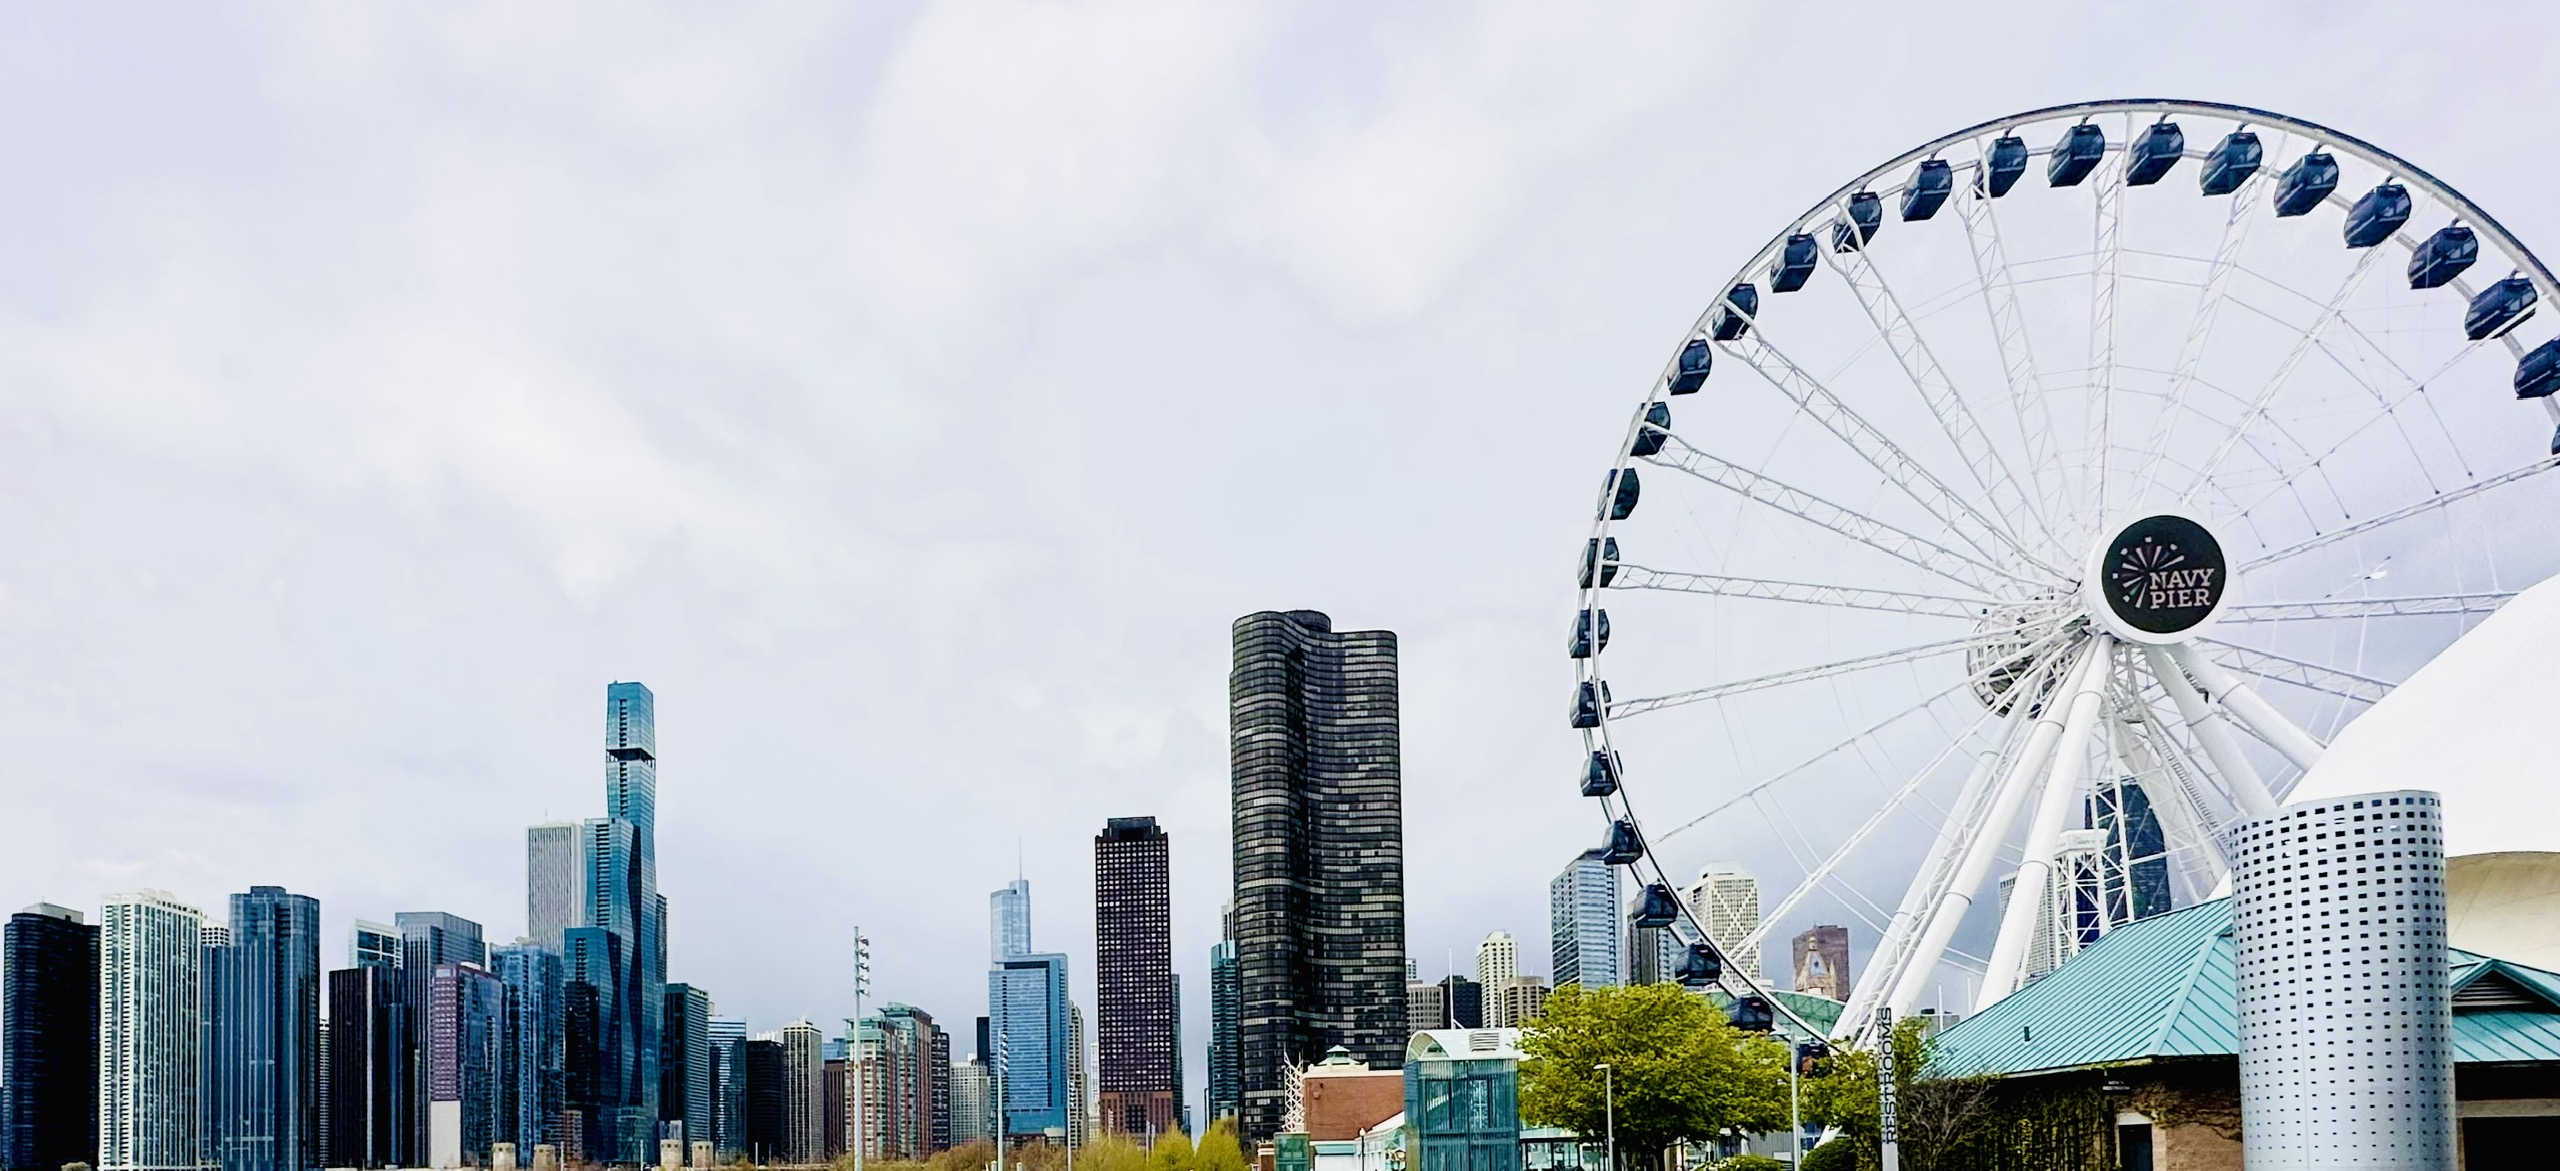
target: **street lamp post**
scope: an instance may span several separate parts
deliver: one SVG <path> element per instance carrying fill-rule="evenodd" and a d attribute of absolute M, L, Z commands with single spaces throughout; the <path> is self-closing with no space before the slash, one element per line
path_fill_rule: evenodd
<path fill-rule="evenodd" d="M 1593 1070 L 1604 1073 L 1604 1129 L 1606 1145 L 1607 1171 L 1616 1171 L 1614 1132 L 1614 1074 L 1610 1063 L 1598 1063 Z"/>

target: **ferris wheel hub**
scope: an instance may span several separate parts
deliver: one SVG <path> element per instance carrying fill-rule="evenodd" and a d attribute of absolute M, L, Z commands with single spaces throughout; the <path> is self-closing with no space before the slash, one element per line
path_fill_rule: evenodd
<path fill-rule="evenodd" d="M 2082 584 L 2083 601 L 2094 622 L 2117 638 L 2144 645 L 2165 645 L 2193 640 L 2212 626 L 2229 595 L 2229 564 L 2220 541 L 2203 522 L 2182 513 L 2164 511 L 2114 527 L 2089 553 Z"/>

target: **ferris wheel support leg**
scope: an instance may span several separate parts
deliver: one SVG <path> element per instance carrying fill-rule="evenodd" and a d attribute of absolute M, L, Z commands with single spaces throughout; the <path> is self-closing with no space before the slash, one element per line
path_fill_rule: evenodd
<path fill-rule="evenodd" d="M 2207 704 L 2166 647 L 2144 647 L 2145 658 L 2151 670 L 2203 748 L 2242 817 L 2252 819 L 2273 815 L 2277 808 L 2271 793 L 2242 753 L 2221 711 Z"/>
<path fill-rule="evenodd" d="M 1931 909 L 1919 942 L 1897 975 L 1885 1005 L 1898 1015 L 1907 1014 L 1919 999 L 1944 952 L 1980 890 L 2035 777 L 2040 773 L 2064 729 L 2051 701 L 2040 712 L 2026 744 L 1994 790 L 1984 820 L 1968 827 L 1962 858 L 1938 905 Z M 2097 665 L 2094 643 L 2082 649 L 2053 696 L 2075 693 Z"/>
<path fill-rule="evenodd" d="M 1982 802 L 1983 795 L 2027 711 L 2027 704 L 2017 703 L 2001 726 L 2001 735 L 1981 751 L 1933 845 L 1893 915 L 1868 967 L 1868 978 L 1855 989 L 1835 1028 L 1851 1035 L 1864 1034 L 1876 1006 L 1906 967 L 1907 953 L 1929 901 L 1946 874 L 1955 867 L 1966 840 L 1964 818 Z"/>
<path fill-rule="evenodd" d="M 2249 729 L 2306 772 L 2319 762 L 2325 748 L 2319 741 L 2282 716 L 2244 680 L 2184 643 L 2168 647 L 2169 655 L 2186 674 L 2209 690 L 2212 696 Z"/>
<path fill-rule="evenodd" d="M 2068 695 L 2066 712 L 2024 847 L 2024 851 L 1974 1010 L 1979 1012 L 2014 991 L 2023 977 L 2031 936 L 2051 899 L 2047 893 L 2065 822 L 2078 796 L 2089 756 L 2087 743 L 2093 734 L 2102 698 L 2112 677 L 2113 639 L 2102 634 L 2092 638 L 2088 662 Z"/>

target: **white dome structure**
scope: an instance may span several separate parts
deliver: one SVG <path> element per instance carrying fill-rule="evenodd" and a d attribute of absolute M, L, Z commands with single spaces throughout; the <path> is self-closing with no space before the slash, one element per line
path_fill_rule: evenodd
<path fill-rule="evenodd" d="M 2286 800 L 2296 802 L 2388 789 L 2426 788 L 2443 794 L 2447 855 L 2560 850 L 2560 759 L 2551 700 L 2555 675 L 2560 675 L 2560 578 L 2553 578 L 2519 594 L 2343 729 Z"/>

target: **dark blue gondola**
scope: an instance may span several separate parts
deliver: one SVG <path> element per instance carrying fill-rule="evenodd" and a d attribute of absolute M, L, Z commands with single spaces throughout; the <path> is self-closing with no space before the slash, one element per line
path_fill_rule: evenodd
<path fill-rule="evenodd" d="M 1755 317 L 1758 307 L 1758 294 L 1755 284 L 1744 282 L 1733 287 L 1717 308 L 1711 327 L 1711 335 L 1714 341 L 1727 342 L 1738 340 L 1747 333 L 1751 318 Z"/>
<path fill-rule="evenodd" d="M 1617 756 L 1614 752 L 1595 751 L 1590 754 L 1580 785 L 1581 796 L 1595 798 L 1613 795 L 1619 788 L 1619 768 Z"/>
<path fill-rule="evenodd" d="M 1620 557 L 1618 543 L 1614 536 L 1604 539 L 1592 539 L 1587 542 L 1578 580 L 1580 588 L 1592 588 L 1596 561 L 1601 589 L 1611 585 L 1618 571 Z"/>
<path fill-rule="evenodd" d="M 1589 729 L 1598 727 L 1603 706 L 1607 703 L 1607 693 L 1605 683 L 1584 682 L 1577 685 L 1571 713 L 1571 727 L 1578 729 Z"/>
<path fill-rule="evenodd" d="M 1818 263 L 1818 243 L 1811 233 L 1799 233 L 1790 236 L 1777 260 L 1772 263 L 1768 274 L 1773 293 L 1787 293 L 1800 290 L 1806 283 Z"/>
<path fill-rule="evenodd" d="M 2553 339 L 2528 352 L 2520 361 L 2513 383 L 2518 399 L 2545 398 L 2560 390 L 2560 339 Z"/>
<path fill-rule="evenodd" d="M 2280 177 L 2273 200 L 2276 215 L 2281 218 L 2306 214 L 2330 196 L 2339 181 L 2339 167 L 2333 157 L 2325 153 L 2313 152 L 2300 159 Z"/>
<path fill-rule="evenodd" d="M 2228 135 L 2207 159 L 2200 174 L 2200 191 L 2207 196 L 2227 195 L 2235 191 L 2258 170 L 2263 160 L 2263 147 L 2254 132 L 2239 130 Z"/>
<path fill-rule="evenodd" d="M 2165 176 L 2183 156 L 2184 140 L 2182 129 L 2174 123 L 2162 121 L 2151 126 L 2131 144 L 2126 179 L 2127 185 L 2140 186 L 2154 184 Z"/>
<path fill-rule="evenodd" d="M 1569 645 L 1569 658 L 1584 659 L 1605 650 L 1609 640 L 1610 628 L 1606 609 L 1586 609 L 1578 613 Z"/>
<path fill-rule="evenodd" d="M 1685 988 L 1698 989 L 1713 985 L 1721 978 L 1722 960 L 1711 946 L 1705 943 L 1692 943 L 1672 974 L 1675 981 Z"/>
<path fill-rule="evenodd" d="M 2462 225 L 2451 225 L 2438 231 L 2412 253 L 2407 271 L 2410 287 L 2414 289 L 2436 288 L 2448 283 L 2470 267 L 2478 258 L 2478 242 L 2472 230 Z"/>
<path fill-rule="evenodd" d="M 1852 195 L 1847 205 L 1845 218 L 1833 223 L 1833 246 L 1836 252 L 1860 251 L 1881 226 L 1882 212 L 1880 196 L 1870 191 L 1861 191 Z"/>
<path fill-rule="evenodd" d="M 2466 336 L 2474 342 L 2502 334 L 2532 314 L 2538 294 L 2529 279 L 2519 276 L 2512 276 L 2492 284 L 2471 300 L 2464 324 Z"/>
<path fill-rule="evenodd" d="M 1929 159 L 1921 162 L 1906 185 L 1901 197 L 1900 216 L 1906 222 L 1929 220 L 1939 211 L 1953 190 L 1952 165 L 1941 159 Z"/>
<path fill-rule="evenodd" d="M 2379 244 L 2405 225 L 2412 212 L 2412 200 L 2403 186 L 2384 182 L 2356 201 L 2349 212 L 2344 226 L 2344 239 L 2349 248 L 2361 249 Z"/>
<path fill-rule="evenodd" d="M 1995 198 L 2005 195 L 2025 173 L 2029 159 L 2029 148 L 2022 138 L 2013 135 L 1996 138 L 1983 161 L 1982 181 L 1988 196 Z"/>
<path fill-rule="evenodd" d="M 1609 520 L 1616 521 L 1627 519 L 1635 509 L 1640 495 L 1640 482 L 1636 469 L 1628 468 L 1622 472 L 1613 469 L 1604 480 L 1604 495 Z"/>
<path fill-rule="evenodd" d="M 2092 172 L 2103 157 L 2105 150 L 2105 138 L 2100 128 L 2092 124 L 2084 123 L 2072 127 L 2053 149 L 2048 164 L 2048 184 L 2054 187 L 2076 186 Z"/>
<path fill-rule="evenodd" d="M 1631 456 L 1640 458 L 1655 455 L 1663 448 L 1668 437 L 1671 424 L 1671 415 L 1667 403 L 1657 401 L 1649 406 L 1630 450 Z"/>
<path fill-rule="evenodd" d="M 1678 921 L 1681 912 L 1677 899 L 1666 885 L 1658 882 L 1646 886 L 1630 919 L 1632 926 L 1641 929 L 1660 929 L 1669 927 Z"/>
<path fill-rule="evenodd" d="M 1708 376 L 1712 363 L 1712 346 L 1704 339 L 1693 339 L 1685 344 L 1677 363 L 1677 373 L 1669 386 L 1669 395 L 1681 395 L 1696 393 Z"/>
<path fill-rule="evenodd" d="M 1621 819 L 1613 822 L 1607 839 L 1602 848 L 1602 860 L 1611 866 L 1629 865 L 1644 857 L 1644 846 L 1639 832 L 1632 821 Z"/>
<path fill-rule="evenodd" d="M 1793 1046 L 1798 1075 L 1805 1078 L 1818 1076 L 1819 1064 L 1831 1058 L 1831 1049 L 1827 1043 L 1820 1041 L 1802 1041 Z"/>
<path fill-rule="evenodd" d="M 1774 1010 L 1769 1001 L 1762 997 L 1754 995 L 1737 998 L 1730 1011 L 1729 1019 L 1733 1027 L 1745 1031 L 1766 1033 L 1774 1030 L 1775 1024 Z"/>

